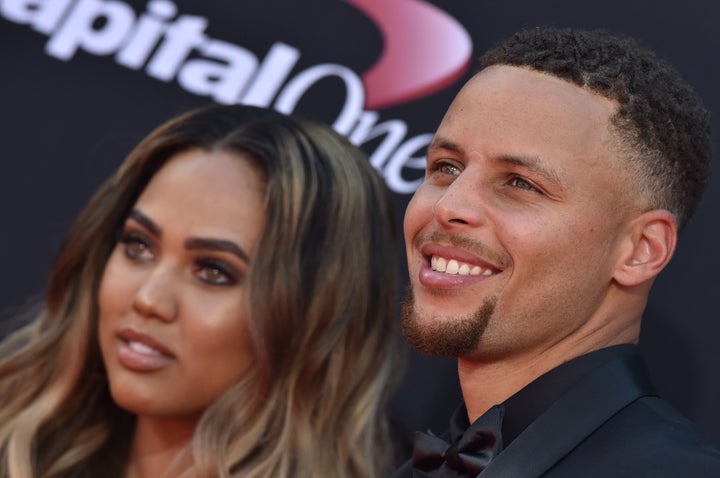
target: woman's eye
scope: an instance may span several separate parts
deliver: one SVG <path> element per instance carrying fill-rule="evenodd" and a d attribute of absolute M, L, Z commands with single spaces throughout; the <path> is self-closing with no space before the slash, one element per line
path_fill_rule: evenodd
<path fill-rule="evenodd" d="M 515 177 L 510 180 L 510 185 L 518 189 L 528 191 L 538 191 L 529 181 L 519 177 Z"/>
<path fill-rule="evenodd" d="M 130 233 L 122 236 L 119 241 L 123 246 L 125 255 L 130 259 L 139 260 L 148 260 L 152 258 L 152 252 L 149 240 L 140 234 L 134 233 Z"/>
<path fill-rule="evenodd" d="M 238 274 L 234 272 L 231 268 L 223 264 L 218 263 L 214 261 L 203 261 L 198 264 L 196 275 L 204 282 L 211 285 L 232 285 L 238 282 Z"/>

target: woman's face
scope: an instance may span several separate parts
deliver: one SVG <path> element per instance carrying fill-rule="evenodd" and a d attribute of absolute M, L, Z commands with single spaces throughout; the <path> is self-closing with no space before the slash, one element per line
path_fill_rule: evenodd
<path fill-rule="evenodd" d="M 192 150 L 175 155 L 155 175 L 139 198 L 123 227 L 120 238 L 105 267 L 99 291 L 99 342 L 113 398 L 119 406 L 138 415 L 166 419 L 197 420 L 204 410 L 243 376 L 253 359 L 247 329 L 247 277 L 250 267 L 249 260 L 264 222 L 264 182 L 247 160 L 229 153 Z"/>

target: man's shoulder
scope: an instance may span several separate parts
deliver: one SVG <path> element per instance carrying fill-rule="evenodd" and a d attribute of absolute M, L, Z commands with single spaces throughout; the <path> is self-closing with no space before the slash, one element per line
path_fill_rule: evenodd
<path fill-rule="evenodd" d="M 720 477 L 720 452 L 698 431 L 694 425 L 664 400 L 657 397 L 642 397 L 617 413 L 583 441 L 570 453 L 550 470 L 546 476 L 573 476 L 573 470 L 584 470 L 583 476 L 654 477 L 673 476 Z"/>

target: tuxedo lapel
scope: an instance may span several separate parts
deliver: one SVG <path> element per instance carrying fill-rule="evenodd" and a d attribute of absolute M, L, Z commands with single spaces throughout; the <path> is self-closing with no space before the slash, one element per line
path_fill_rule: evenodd
<path fill-rule="evenodd" d="M 410 459 L 392 473 L 388 478 L 412 478 L 412 463 Z"/>
<path fill-rule="evenodd" d="M 633 355 L 614 359 L 590 372 L 572 387 L 542 414 L 504 450 L 489 465 L 478 477 L 485 478 L 535 478 L 542 475 L 577 445 L 621 409 L 641 397 L 655 394 L 651 385 L 643 362 L 639 355 Z"/>

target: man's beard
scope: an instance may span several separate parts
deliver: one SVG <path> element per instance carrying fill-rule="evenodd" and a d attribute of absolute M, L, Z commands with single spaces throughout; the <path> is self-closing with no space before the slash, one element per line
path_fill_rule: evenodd
<path fill-rule="evenodd" d="M 415 349 L 424 354 L 433 356 L 458 357 L 469 355 L 475 351 L 482 336 L 495 309 L 496 297 L 488 298 L 475 312 L 463 317 L 454 317 L 446 319 L 439 317 L 427 318 L 423 320 L 420 316 L 422 312 L 417 310 L 411 284 L 407 288 L 405 299 L 403 303 L 401 324 L 405 338 Z"/>

